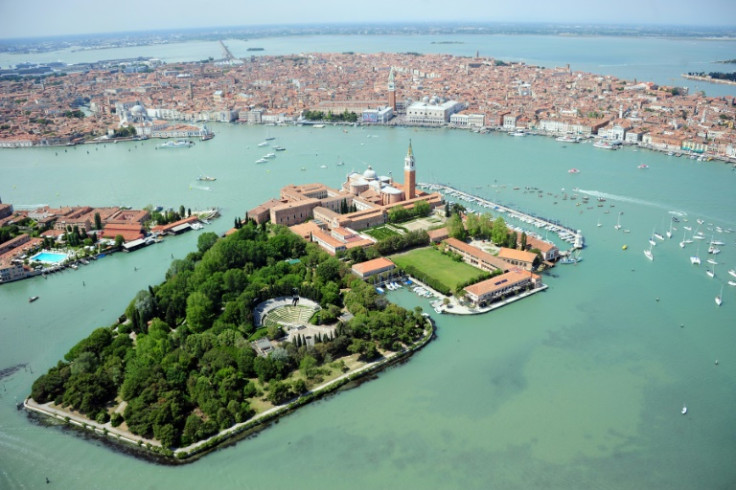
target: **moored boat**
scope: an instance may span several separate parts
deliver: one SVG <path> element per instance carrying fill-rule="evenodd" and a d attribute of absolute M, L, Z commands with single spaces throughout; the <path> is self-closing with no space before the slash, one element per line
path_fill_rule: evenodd
<path fill-rule="evenodd" d="M 188 148 L 194 145 L 193 141 L 187 140 L 179 140 L 171 141 L 170 140 L 157 146 L 160 148 Z"/>
<path fill-rule="evenodd" d="M 592 145 L 596 148 L 611 150 L 616 150 L 620 148 L 621 143 L 616 141 L 612 142 L 604 140 L 599 140 Z"/>

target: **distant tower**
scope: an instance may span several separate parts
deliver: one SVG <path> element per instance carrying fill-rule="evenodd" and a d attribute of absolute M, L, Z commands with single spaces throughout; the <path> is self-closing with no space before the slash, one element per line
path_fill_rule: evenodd
<path fill-rule="evenodd" d="M 388 104 L 392 109 L 395 113 L 397 108 L 396 104 L 395 83 L 394 71 L 392 66 L 388 79 Z"/>
<path fill-rule="evenodd" d="M 412 199 L 416 197 L 415 188 L 416 179 L 415 174 L 415 162 L 411 143 L 411 139 L 410 141 L 404 165 L 404 194 L 406 200 Z"/>
<path fill-rule="evenodd" d="M 622 119 L 623 117 L 623 105 L 620 105 L 619 110 L 619 119 Z"/>

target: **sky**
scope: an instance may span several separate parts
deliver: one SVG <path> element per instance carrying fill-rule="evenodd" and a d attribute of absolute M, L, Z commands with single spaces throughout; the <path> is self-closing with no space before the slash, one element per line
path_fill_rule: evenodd
<path fill-rule="evenodd" d="M 0 0 L 0 38 L 35 37 L 59 35 L 205 27 L 316 23 L 457 22 L 545 22 L 558 23 L 706 25 L 736 25 L 736 0 L 617 0 L 612 2 L 573 0 L 386 0 L 153 0 L 124 0 L 117 2 L 103 2 L 99 0 Z"/>

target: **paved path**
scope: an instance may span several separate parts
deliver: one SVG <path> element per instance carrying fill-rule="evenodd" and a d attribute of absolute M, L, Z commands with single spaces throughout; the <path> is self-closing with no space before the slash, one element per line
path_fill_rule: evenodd
<path fill-rule="evenodd" d="M 45 404 L 40 404 L 29 398 L 23 401 L 26 409 L 64 421 L 68 418 L 70 423 L 79 427 L 91 427 L 97 433 L 104 435 L 106 430 L 108 434 L 114 435 L 117 439 L 126 441 L 135 444 L 141 443 L 159 447 L 162 445 L 158 441 L 141 437 L 131 433 L 118 427 L 113 427 L 109 422 L 102 424 L 75 413 L 62 409 L 52 407 L 52 401 Z"/>

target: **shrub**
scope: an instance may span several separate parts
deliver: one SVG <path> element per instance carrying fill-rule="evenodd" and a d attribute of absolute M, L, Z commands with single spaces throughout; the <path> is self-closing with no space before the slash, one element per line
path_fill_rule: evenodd
<path fill-rule="evenodd" d="M 121 425 L 124 420 L 122 414 L 115 412 L 111 415 L 110 420 L 112 427 L 117 427 Z"/>

